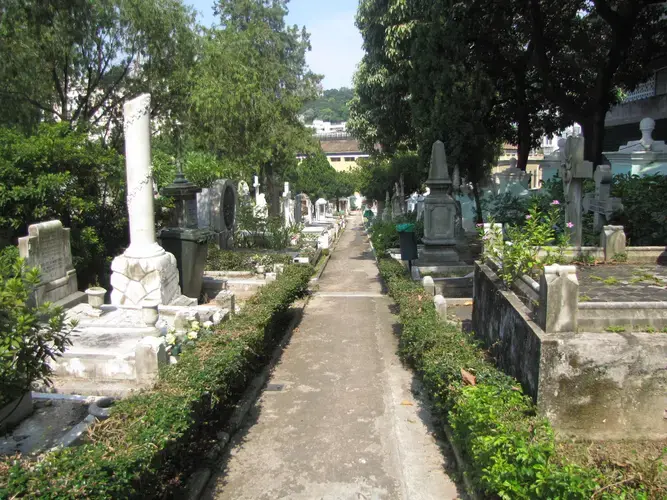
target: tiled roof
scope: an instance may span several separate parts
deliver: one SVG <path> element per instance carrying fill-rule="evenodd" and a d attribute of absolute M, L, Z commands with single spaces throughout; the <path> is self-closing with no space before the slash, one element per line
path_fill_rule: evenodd
<path fill-rule="evenodd" d="M 360 148 L 359 143 L 356 139 L 343 139 L 341 140 L 324 140 L 320 141 L 321 148 L 325 154 L 334 153 L 356 153 L 360 152 Z"/>

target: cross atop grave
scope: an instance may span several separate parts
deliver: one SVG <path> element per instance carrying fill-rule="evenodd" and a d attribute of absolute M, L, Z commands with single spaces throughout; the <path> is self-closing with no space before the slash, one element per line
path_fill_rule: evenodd
<path fill-rule="evenodd" d="M 600 231 L 614 212 L 623 209 L 621 199 L 610 197 L 612 177 L 611 166 L 607 165 L 600 165 L 595 172 L 594 177 L 596 187 L 594 193 L 587 193 L 583 199 L 583 208 L 588 212 L 594 213 L 594 227 L 595 231 Z"/>
<path fill-rule="evenodd" d="M 593 175 L 593 163 L 584 160 L 584 139 L 582 136 L 576 137 L 572 136 L 567 138 L 566 142 L 560 151 L 561 171 L 561 176 L 563 180 L 566 206 L 566 217 L 565 224 L 570 228 L 571 238 L 571 244 L 577 247 L 581 246 L 582 242 L 582 195 L 583 179 L 591 178 Z"/>

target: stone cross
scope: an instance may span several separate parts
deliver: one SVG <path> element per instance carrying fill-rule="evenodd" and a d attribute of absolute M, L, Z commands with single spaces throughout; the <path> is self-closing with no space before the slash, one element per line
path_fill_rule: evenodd
<path fill-rule="evenodd" d="M 591 162 L 584 160 L 584 138 L 571 136 L 566 139 L 564 146 L 560 148 L 561 174 L 563 180 L 566 206 L 566 218 L 565 222 L 570 231 L 571 244 L 577 247 L 582 246 L 582 197 L 583 179 L 591 178 L 593 175 L 593 166 Z"/>
<path fill-rule="evenodd" d="M 588 193 L 583 199 L 583 208 L 588 212 L 594 213 L 594 227 L 595 231 L 600 231 L 607 222 L 609 217 L 616 211 L 622 209 L 621 199 L 610 197 L 612 177 L 611 167 L 608 165 L 599 165 L 594 175 L 595 185 L 595 193 Z"/>

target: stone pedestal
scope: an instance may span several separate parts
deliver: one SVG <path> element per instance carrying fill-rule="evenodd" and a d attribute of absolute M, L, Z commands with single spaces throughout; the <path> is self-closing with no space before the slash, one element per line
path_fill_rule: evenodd
<path fill-rule="evenodd" d="M 419 261 L 437 262 L 444 264 L 456 264 L 460 261 L 456 246 L 457 242 L 456 227 L 456 202 L 449 192 L 452 183 L 449 177 L 444 144 L 440 141 L 436 141 L 433 145 L 429 177 L 426 183 L 430 190 L 429 196 L 425 199 L 424 210 L 424 251 Z"/>
<path fill-rule="evenodd" d="M 122 255 L 114 259 L 111 267 L 112 271 L 111 282 L 113 289 L 111 293 L 111 304 L 118 305 L 140 306 L 146 300 L 155 300 L 162 304 L 167 304 L 180 295 L 179 278 L 177 263 L 173 254 L 165 252 L 163 248 L 163 255 L 149 258 L 134 258 Z"/>

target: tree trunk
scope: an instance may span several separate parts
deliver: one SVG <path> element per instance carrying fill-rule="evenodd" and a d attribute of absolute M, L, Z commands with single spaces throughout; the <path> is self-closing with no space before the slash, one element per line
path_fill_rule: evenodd
<path fill-rule="evenodd" d="M 518 136 L 518 157 L 517 168 L 523 171 L 526 171 L 528 159 L 531 147 L 531 129 L 530 116 L 528 108 L 525 104 L 526 102 L 526 82 L 525 69 L 518 72 L 514 71 L 516 90 L 516 98 L 518 106 L 517 112 Z"/>
<path fill-rule="evenodd" d="M 518 157 L 517 168 L 524 171 L 526 170 L 531 147 L 531 135 L 530 118 L 526 108 L 523 105 L 518 112 Z"/>
<path fill-rule="evenodd" d="M 474 180 L 472 182 L 473 190 L 473 194 L 475 201 L 476 205 L 477 219 L 477 223 L 483 223 L 483 216 L 480 196 L 479 191 L 478 182 Z"/>

